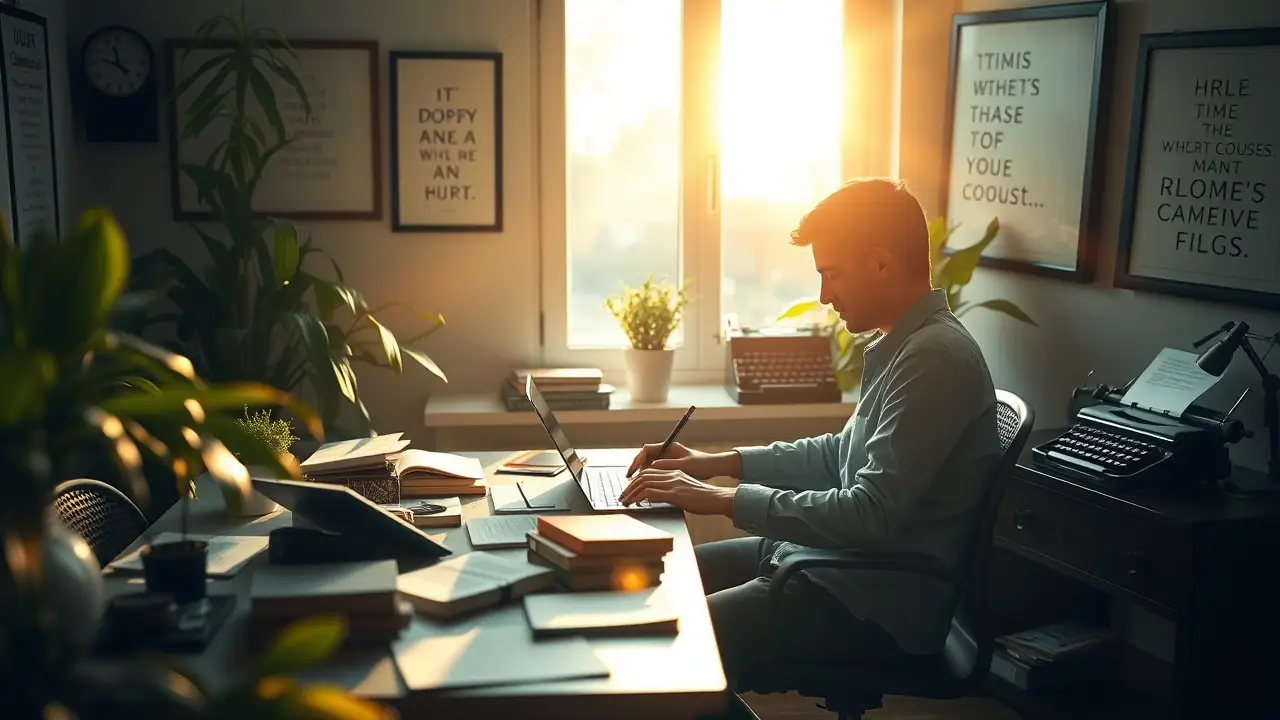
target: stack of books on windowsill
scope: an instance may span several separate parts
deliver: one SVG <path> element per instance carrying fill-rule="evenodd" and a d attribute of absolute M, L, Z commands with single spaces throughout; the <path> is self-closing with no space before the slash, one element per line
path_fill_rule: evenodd
<path fill-rule="evenodd" d="M 635 591 L 659 585 L 665 566 L 665 556 L 673 549 L 673 537 L 668 533 L 629 516 L 620 514 L 602 514 L 586 516 L 538 516 L 536 533 L 528 533 L 528 562 L 552 568 L 557 583 L 569 591 Z"/>
<path fill-rule="evenodd" d="M 532 411 L 532 406 L 524 394 L 526 380 L 531 376 L 552 410 L 608 410 L 614 387 L 602 381 L 602 371 L 597 368 L 533 368 L 515 370 L 501 383 L 500 398 L 508 411 Z"/>

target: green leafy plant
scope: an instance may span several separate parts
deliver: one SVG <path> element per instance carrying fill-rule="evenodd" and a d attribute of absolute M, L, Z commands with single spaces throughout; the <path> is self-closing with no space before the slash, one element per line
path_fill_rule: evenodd
<path fill-rule="evenodd" d="M 638 350 L 665 350 L 670 336 L 677 328 L 689 299 L 687 285 L 677 286 L 663 282 L 655 282 L 651 276 L 638 288 L 630 288 L 624 284 L 620 293 L 606 299 L 605 304 L 610 313 L 618 320 L 632 347 Z"/>
<path fill-rule="evenodd" d="M 274 418 L 271 412 L 267 410 L 261 410 L 251 413 L 246 406 L 244 418 L 236 418 L 236 422 L 245 433 L 253 437 L 279 454 L 289 453 L 293 445 L 299 438 L 293 435 L 291 423 L 287 420 Z"/>
<path fill-rule="evenodd" d="M 931 258 L 933 287 L 945 290 L 950 308 L 960 318 L 974 309 L 983 308 L 1002 313 L 1034 327 L 1039 327 L 1016 303 L 1002 299 L 990 299 L 974 303 L 962 299 L 963 290 L 971 280 L 984 250 L 998 235 L 1000 227 L 997 219 L 992 219 L 979 241 L 967 247 L 949 252 L 947 245 L 958 225 L 948 226 L 946 218 L 938 216 L 928 223 Z M 863 349 L 877 334 L 874 330 L 853 334 L 846 329 L 833 309 L 820 303 L 817 299 L 809 298 L 794 303 L 778 316 L 777 321 L 792 320 L 821 314 L 818 326 L 832 338 L 833 366 L 839 386 L 846 391 L 856 387 L 860 379 Z"/>
<path fill-rule="evenodd" d="M 182 141 L 220 132 L 221 139 L 202 164 L 183 164 L 180 171 L 196 185 L 199 201 L 211 209 L 221 232 L 192 225 L 208 256 L 206 266 L 191 264 L 166 247 L 155 250 L 137 260 L 144 284 L 163 288 L 172 308 L 148 313 L 141 326 L 172 328 L 177 350 L 190 356 L 200 374 L 216 381 L 257 381 L 290 392 L 309 384 L 331 435 L 357 434 L 336 429 L 344 407 L 356 408 L 360 434 L 368 434 L 372 425 L 359 391 L 354 365 L 361 362 L 403 373 L 406 358 L 447 383 L 441 367 L 415 345 L 444 325 L 444 317 L 395 302 L 371 309 L 361 293 L 347 283 L 339 266 L 309 238 L 302 242 L 295 223 L 263 216 L 254 209 L 254 196 L 272 159 L 293 142 L 279 103 L 294 100 L 309 121 L 313 107 L 298 72 L 298 57 L 278 30 L 249 28 L 242 3 L 238 14 L 217 14 L 197 29 L 195 47 L 214 51 L 178 84 L 170 101 L 191 98 L 179 125 Z M 406 311 L 426 326 L 402 341 L 378 318 L 392 309 Z M 311 266 L 325 259 L 333 276 L 323 279 Z M 185 66 L 191 47 L 181 56 Z"/>
<path fill-rule="evenodd" d="M 196 673 L 175 663 L 117 666 L 113 671 L 94 668 L 77 675 L 66 695 L 66 707 L 87 717 L 121 717 L 188 718 L 192 720 L 273 720 L 287 718 L 307 718 L 311 720 L 390 720 L 399 714 L 383 704 L 355 697 L 345 690 L 331 685 L 300 682 L 293 676 L 330 656 L 346 635 L 347 624 L 344 616 L 317 616 L 295 621 L 283 629 L 264 652 L 225 688 L 214 689 Z"/>
<path fill-rule="evenodd" d="M 218 483 L 233 511 L 249 497 L 250 478 L 239 457 L 297 479 L 297 471 L 281 464 L 273 450 L 239 428 L 225 412 L 249 406 L 285 408 L 318 438 L 324 437 L 318 416 L 287 393 L 260 383 L 210 384 L 195 373 L 190 360 L 113 329 L 108 322 L 117 308 L 138 302 L 124 292 L 130 273 L 130 253 L 124 233 L 108 211 L 96 208 L 84 214 L 67 238 L 37 237 L 20 249 L 0 227 L 0 374 L 6 388 L 0 395 L 0 603 L 0 678 L 37 677 L 20 688 L 21 693 L 40 693 L 43 679 L 54 677 L 68 650 L 57 645 L 57 620 L 47 609 L 41 551 L 53 489 L 63 480 L 89 476 L 117 482 L 142 508 L 149 505 L 150 488 L 142 473 L 145 457 L 170 471 L 182 494 L 189 494 L 194 477 L 206 471 Z"/>

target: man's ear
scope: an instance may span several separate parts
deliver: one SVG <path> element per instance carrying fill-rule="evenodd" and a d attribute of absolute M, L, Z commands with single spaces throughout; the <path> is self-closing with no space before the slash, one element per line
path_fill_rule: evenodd
<path fill-rule="evenodd" d="M 881 246 L 877 246 L 872 249 L 872 256 L 873 268 L 877 274 L 882 276 L 888 273 L 895 263 L 893 254 L 887 249 Z"/>

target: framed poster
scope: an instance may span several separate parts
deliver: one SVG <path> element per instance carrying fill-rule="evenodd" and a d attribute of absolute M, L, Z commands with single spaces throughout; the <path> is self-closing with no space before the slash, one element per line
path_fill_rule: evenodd
<path fill-rule="evenodd" d="M 0 32 L 3 38 L 3 57 L 0 61 L 0 84 L 3 94 L 4 125 L 7 156 L 8 219 L 12 236 L 17 244 L 41 233 L 49 233 L 56 238 L 61 238 L 56 152 L 55 148 L 47 23 L 44 17 L 7 5 L 0 5 Z"/>
<path fill-rule="evenodd" d="M 390 93 L 393 230 L 407 232 L 501 232 L 503 228 L 502 163 L 502 54 L 490 52 L 433 52 L 399 51 L 390 53 Z"/>
<path fill-rule="evenodd" d="M 983 252 L 982 265 L 1084 282 L 1093 279 L 1099 203 L 1094 175 L 1101 162 L 1101 144 L 1098 133 L 1109 63 L 1108 2 L 1088 2 L 954 15 L 952 27 L 947 128 L 943 145 L 943 173 L 946 183 L 941 205 L 950 225 L 958 226 L 951 247 L 964 247 L 977 243 L 992 218 L 999 218 L 1001 232 Z"/>
<path fill-rule="evenodd" d="M 1127 163 L 1127 173 L 1114 284 L 1120 287 L 1280 310 L 1280 135 L 1276 112 L 1280 105 L 1280 28 L 1144 35 L 1140 40 Z"/>
<path fill-rule="evenodd" d="M 273 53 L 288 64 L 306 91 L 312 112 L 308 120 L 298 92 L 285 80 L 267 70 L 272 98 L 280 111 L 287 136 L 294 139 L 269 161 L 255 193 L 253 210 L 264 215 L 299 220 L 381 220 L 383 215 L 379 93 L 379 51 L 377 41 L 315 40 L 289 40 L 289 45 L 297 56 L 296 63 L 279 45 Z M 227 123 L 217 119 L 195 138 L 182 138 L 182 128 L 191 106 L 214 73 L 208 73 L 182 97 L 170 103 L 171 194 L 174 218 L 183 221 L 209 219 L 213 216 L 199 199 L 196 184 L 180 169 L 183 164 L 201 165 L 227 136 Z M 226 51 L 229 45 L 221 41 L 170 40 L 166 46 L 171 91 L 203 63 Z M 270 122 L 258 117 L 269 143 L 274 143 Z M 249 92 L 249 106 L 258 114 L 257 92 Z M 232 90 L 234 78 L 223 81 Z"/>

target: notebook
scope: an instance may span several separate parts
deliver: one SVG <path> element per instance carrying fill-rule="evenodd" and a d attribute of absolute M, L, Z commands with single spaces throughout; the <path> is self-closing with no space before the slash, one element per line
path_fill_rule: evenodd
<path fill-rule="evenodd" d="M 617 592 L 609 591 L 532 594 L 525 597 L 523 603 L 526 616 L 535 637 L 570 635 L 669 635 L 678 633 L 678 615 L 664 588 L 658 587 L 634 592 Z"/>
<path fill-rule="evenodd" d="M 206 575 L 213 577 L 230 577 L 236 575 L 249 561 L 268 548 L 268 536 L 217 536 L 194 534 L 188 534 L 187 538 L 193 540 L 204 540 L 207 544 Z M 143 567 L 139 548 L 109 563 L 108 568 L 119 571 L 142 572 Z M 150 539 L 147 544 L 158 544 L 181 541 L 182 537 L 181 533 L 162 532 Z"/>
<path fill-rule="evenodd" d="M 556 450 L 534 450 L 520 453 L 505 461 L 497 468 L 496 472 L 501 473 L 529 475 L 552 476 L 557 475 L 566 468 L 563 459 Z"/>
<path fill-rule="evenodd" d="M 504 558 L 492 553 L 476 551 L 442 561 L 431 566 L 405 573 L 398 578 L 396 585 L 402 597 L 410 602 L 419 613 L 435 618 L 450 618 L 505 603 L 531 593 L 551 587 L 555 579 L 550 569 L 531 564 L 526 561 Z"/>
<path fill-rule="evenodd" d="M 437 482 L 457 481 L 461 484 L 470 484 L 474 481 L 485 479 L 484 469 L 478 459 L 447 453 L 434 452 L 417 449 L 405 449 L 396 460 L 395 467 L 396 473 L 401 480 L 427 478 Z"/>
<path fill-rule="evenodd" d="M 403 432 L 385 435 L 332 442 L 324 444 L 305 460 L 300 463 L 302 474 L 329 473 L 339 470 L 373 466 L 380 460 L 390 459 L 403 451 L 410 445 L 410 441 L 401 439 Z"/>
<path fill-rule="evenodd" d="M 252 607 L 255 614 L 302 614 L 315 607 L 315 612 L 328 612 L 338 608 L 351 613 L 395 611 L 398 567 L 396 560 L 298 565 L 270 565 L 254 571 L 250 591 Z"/>
<path fill-rule="evenodd" d="M 537 531 L 537 517 L 529 515 L 500 515 L 496 516 L 470 518 L 466 525 L 468 534 L 472 547 L 477 550 L 488 549 L 521 548 L 527 547 L 527 535 Z"/>
<path fill-rule="evenodd" d="M 675 538 L 669 533 L 625 514 L 592 514 L 594 515 L 539 516 L 537 520 L 537 532 L 571 551 L 580 555 L 615 555 L 660 556 L 672 551 Z"/>
<path fill-rule="evenodd" d="M 609 677 L 609 670 L 584 639 L 571 637 L 535 641 L 525 625 L 495 625 L 482 623 L 471 627 L 459 627 L 442 630 L 415 625 L 404 636 L 392 643 L 394 659 L 407 688 L 414 691 L 508 685 L 565 680 Z"/>

